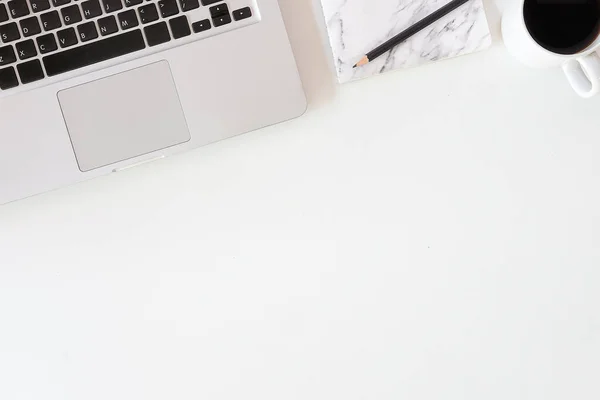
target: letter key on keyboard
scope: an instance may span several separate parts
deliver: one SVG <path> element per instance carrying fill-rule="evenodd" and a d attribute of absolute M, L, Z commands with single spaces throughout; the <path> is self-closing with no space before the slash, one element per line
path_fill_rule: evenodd
<path fill-rule="evenodd" d="M 37 55 L 37 53 L 35 45 L 32 39 L 30 39 L 23 42 L 17 43 L 16 46 L 17 52 L 21 60 L 25 60 L 33 57 Z"/>
<path fill-rule="evenodd" d="M 16 56 L 12 46 L 8 46 L 0 47 L 0 67 L 6 65 L 7 65 L 16 61 Z"/>
<path fill-rule="evenodd" d="M 47 10 L 51 7 L 50 6 L 49 0 L 30 0 L 31 10 L 35 13 Z"/>
<path fill-rule="evenodd" d="M 12 0 L 7 3 L 11 16 L 16 19 L 29 14 L 29 9 L 26 0 Z"/>

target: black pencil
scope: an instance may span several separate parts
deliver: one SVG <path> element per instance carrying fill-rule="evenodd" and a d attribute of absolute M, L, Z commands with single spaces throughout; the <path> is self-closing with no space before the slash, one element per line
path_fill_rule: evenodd
<path fill-rule="evenodd" d="M 382 55 L 428 26 L 437 21 L 448 14 L 467 2 L 468 0 L 454 0 L 413 25 L 376 48 L 365 55 L 354 67 L 365 65 Z"/>

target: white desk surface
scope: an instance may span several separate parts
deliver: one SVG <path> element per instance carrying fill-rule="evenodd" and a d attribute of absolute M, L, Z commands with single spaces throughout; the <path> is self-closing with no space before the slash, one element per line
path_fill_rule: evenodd
<path fill-rule="evenodd" d="M 310 0 L 281 1 L 311 105 L 305 117 L 169 159 L 0 207 L 0 399 L 75 399 L 345 400 L 522 399 L 533 400 L 598 399 L 600 392 L 600 97 L 585 102 L 574 95 L 559 70 L 533 71 L 520 66 L 508 56 L 497 35 L 500 5 L 486 4 L 496 39 L 491 51 L 337 87 L 324 55 Z"/>

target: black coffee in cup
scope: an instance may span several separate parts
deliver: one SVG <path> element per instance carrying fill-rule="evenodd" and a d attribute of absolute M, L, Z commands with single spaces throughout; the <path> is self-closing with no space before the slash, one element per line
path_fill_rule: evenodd
<path fill-rule="evenodd" d="M 587 48 L 600 35 L 600 0 L 524 0 L 524 18 L 525 24 L 530 34 L 539 45 L 552 52 L 567 55 L 575 54 Z"/>

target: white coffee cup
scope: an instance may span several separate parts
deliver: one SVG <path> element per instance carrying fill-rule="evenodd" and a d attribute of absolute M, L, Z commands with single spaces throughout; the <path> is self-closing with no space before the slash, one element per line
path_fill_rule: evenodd
<path fill-rule="evenodd" d="M 524 10 L 525 0 L 513 0 L 504 13 L 502 20 L 502 33 L 505 44 L 512 55 L 526 65 L 535 68 L 544 68 L 561 66 L 569 82 L 577 94 L 585 98 L 592 97 L 600 91 L 600 57 L 596 52 L 600 47 L 600 35 L 585 49 L 574 54 L 561 54 L 550 51 L 538 44 L 531 35 L 525 23 Z"/>

